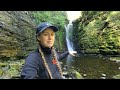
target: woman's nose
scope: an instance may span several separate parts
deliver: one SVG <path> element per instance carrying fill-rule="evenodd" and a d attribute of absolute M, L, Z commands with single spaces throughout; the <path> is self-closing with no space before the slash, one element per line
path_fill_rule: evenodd
<path fill-rule="evenodd" d="M 52 35 L 49 35 L 49 39 L 52 39 Z"/>

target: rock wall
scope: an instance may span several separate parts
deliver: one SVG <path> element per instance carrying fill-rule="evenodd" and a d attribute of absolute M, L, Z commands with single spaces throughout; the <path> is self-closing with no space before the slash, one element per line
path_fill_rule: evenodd
<path fill-rule="evenodd" d="M 36 43 L 35 36 L 35 29 L 36 25 L 33 18 L 32 17 L 32 12 L 28 11 L 0 11 L 0 58 L 7 57 L 14 57 L 18 56 L 19 57 L 25 56 L 26 52 L 32 50 L 36 44 L 34 43 Z"/>
<path fill-rule="evenodd" d="M 82 11 L 82 16 L 74 22 L 73 21 L 74 27 L 74 34 L 73 32 L 74 39 L 76 44 L 77 42 L 77 46 L 76 48 L 78 51 L 82 51 L 84 53 L 97 53 L 104 54 L 115 55 L 120 54 L 120 12 L 118 11 Z"/>

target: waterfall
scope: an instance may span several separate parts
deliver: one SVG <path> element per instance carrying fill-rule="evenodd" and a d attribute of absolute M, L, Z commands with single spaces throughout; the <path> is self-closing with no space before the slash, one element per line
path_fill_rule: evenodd
<path fill-rule="evenodd" d="M 72 36 L 73 30 L 73 25 L 71 20 L 67 26 L 65 26 L 66 34 L 66 40 L 68 51 L 74 51 L 74 48 L 72 38 L 73 34 Z"/>
<path fill-rule="evenodd" d="M 66 42 L 69 53 L 69 54 L 66 59 L 66 63 L 68 71 L 72 68 L 74 68 L 71 64 L 74 59 L 74 58 L 77 54 L 77 50 L 76 52 L 74 47 L 73 40 L 73 22 L 72 24 L 73 20 L 77 19 L 76 16 L 77 15 L 78 16 L 82 15 L 80 14 L 81 13 L 77 14 L 73 11 L 67 11 L 70 12 L 66 14 L 68 14 L 68 18 L 69 22 L 68 25 L 65 26 L 66 34 Z M 71 14 L 71 12 L 72 12 L 72 13 Z"/>
<path fill-rule="evenodd" d="M 71 51 L 74 51 L 74 48 L 72 38 L 73 34 L 72 36 L 73 32 L 73 25 L 71 20 L 67 26 L 65 26 L 66 34 L 66 42 L 69 53 Z M 67 57 L 67 62 L 66 63 L 69 69 L 71 66 L 71 60 L 73 60 L 73 56 L 69 55 Z"/>

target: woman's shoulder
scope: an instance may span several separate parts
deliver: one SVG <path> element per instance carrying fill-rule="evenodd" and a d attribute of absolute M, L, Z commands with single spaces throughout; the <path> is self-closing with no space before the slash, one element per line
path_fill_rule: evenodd
<path fill-rule="evenodd" d="M 34 57 L 39 56 L 39 53 L 35 51 L 31 52 L 27 55 L 30 56 Z"/>
<path fill-rule="evenodd" d="M 38 62 L 40 58 L 39 53 L 35 51 L 31 52 L 30 52 L 26 58 L 26 61 L 29 62 Z"/>

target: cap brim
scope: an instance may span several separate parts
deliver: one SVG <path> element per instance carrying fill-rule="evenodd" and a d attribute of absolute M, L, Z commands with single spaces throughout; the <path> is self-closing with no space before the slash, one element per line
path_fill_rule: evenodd
<path fill-rule="evenodd" d="M 42 32 L 47 28 L 49 28 L 49 27 L 53 29 L 54 32 L 58 31 L 58 28 L 56 26 L 50 25 L 45 27 L 38 33 L 38 34 Z"/>

